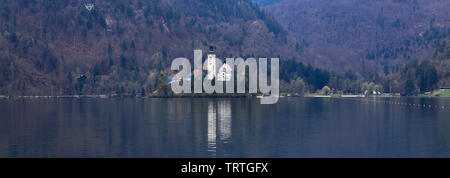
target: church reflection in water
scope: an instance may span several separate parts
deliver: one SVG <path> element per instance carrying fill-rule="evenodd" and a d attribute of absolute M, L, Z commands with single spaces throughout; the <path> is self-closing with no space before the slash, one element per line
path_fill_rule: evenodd
<path fill-rule="evenodd" d="M 216 146 L 216 109 L 214 106 L 214 105 L 213 101 L 209 101 L 208 104 L 208 144 L 208 152 L 213 153 L 213 155 L 211 156 L 215 156 Z"/>
<path fill-rule="evenodd" d="M 232 114 L 231 109 L 231 104 L 229 100 L 221 100 L 216 102 L 212 101 L 208 102 L 208 150 L 212 155 L 210 156 L 215 156 L 216 151 L 218 138 L 221 143 L 228 143 L 231 137 L 231 131 L 232 123 L 231 119 Z"/>

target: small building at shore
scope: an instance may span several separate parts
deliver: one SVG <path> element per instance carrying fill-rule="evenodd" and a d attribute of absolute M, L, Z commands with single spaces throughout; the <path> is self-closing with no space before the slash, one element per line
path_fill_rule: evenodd
<path fill-rule="evenodd" d="M 217 74 L 218 76 L 218 81 L 227 81 L 227 82 L 231 80 L 232 74 L 232 69 L 229 65 L 225 63 L 225 65 L 224 63 L 220 69 L 219 68 L 219 73 Z"/>
<path fill-rule="evenodd" d="M 439 93 L 449 93 L 450 95 L 450 86 L 442 86 L 444 87 L 440 87 Z"/>
<path fill-rule="evenodd" d="M 450 96 L 450 86 L 442 86 L 444 87 L 440 87 L 440 88 L 437 92 L 438 95 L 443 96 Z"/>
<path fill-rule="evenodd" d="M 450 86 L 444 86 L 439 88 L 441 89 L 439 90 L 444 91 L 450 91 Z"/>

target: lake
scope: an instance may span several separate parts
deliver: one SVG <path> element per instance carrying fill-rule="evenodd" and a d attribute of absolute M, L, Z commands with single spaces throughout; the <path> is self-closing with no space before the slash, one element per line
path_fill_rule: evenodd
<path fill-rule="evenodd" d="M 246 158 L 275 158 L 365 157 L 450 157 L 450 99 L 446 98 L 283 98 L 275 105 L 260 105 L 260 100 L 255 98 L 184 98 L 162 99 L 154 98 L 148 99 L 122 98 L 100 99 L 87 98 L 83 99 L 0 99 L 0 157 L 102 157 L 187 158 L 241 157 Z"/>

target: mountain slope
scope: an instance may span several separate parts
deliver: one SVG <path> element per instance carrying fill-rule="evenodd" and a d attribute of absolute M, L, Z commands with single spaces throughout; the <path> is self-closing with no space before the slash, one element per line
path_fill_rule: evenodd
<path fill-rule="evenodd" d="M 375 71 L 387 73 L 393 72 L 400 64 L 404 64 L 411 60 L 431 58 L 434 49 L 445 41 L 449 41 L 450 31 L 450 1 L 444 0 L 419 1 L 415 0 L 388 0 L 384 1 L 370 0 L 284 0 L 278 3 L 263 7 L 264 10 L 271 14 L 299 41 L 303 41 L 315 54 L 311 60 L 318 60 L 324 67 L 340 71 L 344 68 L 356 69 L 363 73 L 367 71 Z"/>
<path fill-rule="evenodd" d="M 212 0 L 154 0 L 150 1 L 136 0 L 107 1 L 49 0 L 21 0 L 15 1 L 5 0 L 0 2 L 0 53 L 1 57 L 0 92 L 4 94 L 26 94 L 47 95 L 83 93 L 93 93 L 136 92 L 142 89 L 152 92 L 158 89 L 158 82 L 162 82 L 173 59 L 177 57 L 187 57 L 192 59 L 194 49 L 208 49 L 209 45 L 216 46 L 218 57 L 223 58 L 235 56 L 255 56 L 293 58 L 299 55 L 294 46 L 287 38 L 286 33 L 280 25 L 246 0 L 232 0 L 228 1 Z"/>

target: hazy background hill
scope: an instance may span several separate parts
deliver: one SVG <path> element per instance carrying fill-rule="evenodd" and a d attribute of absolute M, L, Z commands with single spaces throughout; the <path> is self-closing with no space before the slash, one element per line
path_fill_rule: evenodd
<path fill-rule="evenodd" d="M 450 0 L 429 0 L 425 1 L 415 0 L 310 0 L 252 0 L 263 5 L 263 9 L 274 16 L 298 41 L 302 41 L 311 50 L 314 55 L 311 60 L 318 66 L 341 71 L 345 68 L 353 69 L 360 72 L 371 71 L 376 71 L 388 74 L 396 71 L 400 65 L 412 60 L 418 60 L 431 58 L 435 48 L 449 40 L 450 28 Z"/>

